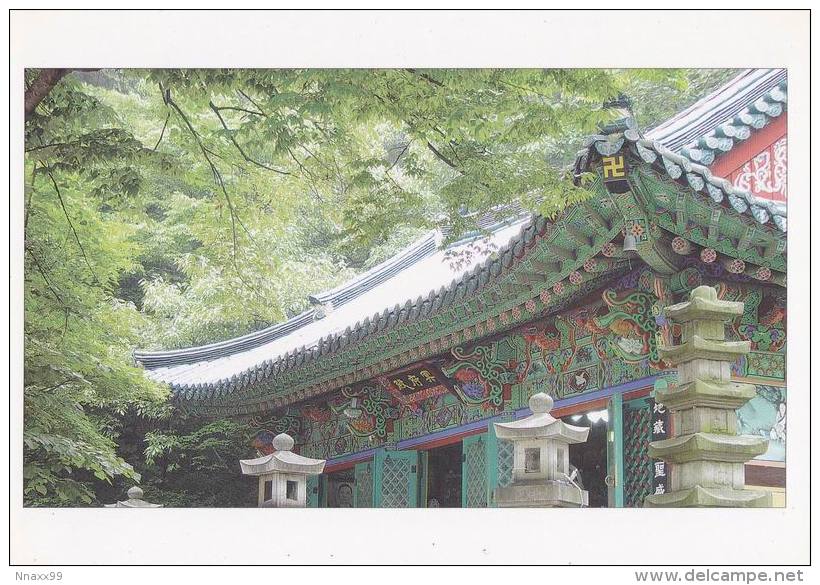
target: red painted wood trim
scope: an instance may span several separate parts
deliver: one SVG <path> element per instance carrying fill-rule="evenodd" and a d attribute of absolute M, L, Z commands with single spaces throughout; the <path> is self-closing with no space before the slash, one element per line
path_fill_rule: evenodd
<path fill-rule="evenodd" d="M 719 156 L 709 168 L 714 175 L 725 178 L 748 162 L 755 156 L 770 146 L 775 142 L 787 134 L 787 113 L 783 113 L 778 117 L 773 119 L 761 129 L 754 131 L 748 139 L 739 143 L 728 152 Z"/>
<path fill-rule="evenodd" d="M 786 480 L 786 473 L 785 464 L 778 462 L 773 462 L 758 461 L 745 464 L 745 484 L 751 486 L 774 487 L 785 488 Z"/>
<path fill-rule="evenodd" d="M 581 412 L 585 412 L 591 410 L 602 409 L 606 408 L 610 397 L 605 397 L 596 400 L 575 404 L 561 408 L 556 408 L 549 413 L 553 416 L 557 418 L 566 416 Z"/>
<path fill-rule="evenodd" d="M 327 474 L 352 468 L 356 465 L 363 462 L 369 461 L 373 459 L 370 455 L 357 460 L 349 461 L 342 462 L 331 465 L 326 465 L 323 471 L 323 474 Z"/>
<path fill-rule="evenodd" d="M 460 442 L 466 437 L 487 432 L 488 432 L 488 428 L 477 428 L 457 434 L 445 437 L 415 446 L 415 449 L 420 451 L 433 449 L 439 447 L 450 445 L 454 443 Z"/>
<path fill-rule="evenodd" d="M 650 394 L 654 387 L 645 387 L 647 388 L 640 389 L 623 394 L 623 400 L 624 402 L 635 399 L 644 397 Z"/>

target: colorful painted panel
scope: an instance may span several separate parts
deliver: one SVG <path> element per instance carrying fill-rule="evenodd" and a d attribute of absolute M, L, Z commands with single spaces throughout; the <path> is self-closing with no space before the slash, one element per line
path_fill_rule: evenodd
<path fill-rule="evenodd" d="M 781 201 L 787 201 L 787 137 L 783 136 L 764 149 L 730 175 L 729 180 L 734 186 L 763 198 Z"/>
<path fill-rule="evenodd" d="M 786 434 L 786 387 L 780 387 L 759 385 L 756 390 L 758 395 L 737 411 L 739 434 L 745 434 L 763 436 L 769 440 L 768 450 L 756 459 L 785 462 Z"/>
<path fill-rule="evenodd" d="M 669 343 L 679 335 L 679 327 L 664 320 L 663 307 L 682 300 L 687 283 L 715 285 L 721 298 L 745 302 L 745 312 L 728 327 L 729 337 L 751 341 L 752 352 L 738 361 L 733 368 L 736 376 L 781 381 L 785 379 L 786 322 L 785 291 L 775 286 L 764 286 L 743 275 L 728 274 L 719 266 L 700 263 L 670 277 L 662 277 L 643 267 L 612 281 L 607 287 L 589 295 L 586 299 L 547 318 L 532 321 L 501 334 L 462 346 L 415 366 L 311 400 L 258 424 L 267 433 L 257 438 L 260 445 L 266 445 L 279 429 L 287 428 L 295 435 L 301 455 L 326 459 L 369 450 L 459 427 L 527 407 L 529 396 L 542 390 L 560 400 L 616 386 L 667 371 L 658 354 L 658 343 Z"/>

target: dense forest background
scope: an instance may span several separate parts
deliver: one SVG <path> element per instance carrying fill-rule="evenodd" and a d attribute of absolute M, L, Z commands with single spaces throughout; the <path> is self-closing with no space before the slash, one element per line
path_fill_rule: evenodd
<path fill-rule="evenodd" d="M 737 74 L 732 70 L 51 70 L 26 71 L 25 178 L 25 233 L 24 500 L 28 506 L 96 506 L 122 499 L 126 488 L 139 481 L 148 500 L 170 506 L 247 506 L 255 504 L 254 484 L 239 474 L 237 458 L 253 456 L 252 427 L 241 421 L 199 419 L 172 406 L 166 389 L 147 380 L 131 358 L 134 348 L 176 348 L 222 340 L 279 322 L 307 308 L 307 295 L 335 286 L 385 259 L 433 226 L 449 224 L 452 237 L 474 228 L 473 218 L 498 205 L 514 203 L 547 216 L 588 194 L 567 180 L 567 171 L 585 135 L 616 114 L 602 105 L 626 94 L 642 130 L 657 125 Z"/>

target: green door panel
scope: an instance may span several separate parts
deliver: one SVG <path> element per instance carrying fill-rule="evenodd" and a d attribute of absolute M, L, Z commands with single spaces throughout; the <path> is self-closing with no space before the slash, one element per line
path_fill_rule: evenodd
<path fill-rule="evenodd" d="M 390 451 L 378 450 L 375 457 L 375 474 L 374 507 L 389 508 L 413 508 L 418 506 L 418 454 L 415 450 L 399 451 Z"/>
<path fill-rule="evenodd" d="M 373 468 L 374 464 L 373 461 L 367 461 L 356 465 L 354 469 L 355 482 L 354 499 L 354 508 L 373 508 L 374 478 Z"/>
<path fill-rule="evenodd" d="M 648 454 L 648 449 L 651 438 L 651 407 L 648 398 L 641 398 L 623 402 L 623 438 L 624 460 L 624 507 L 642 507 L 644 498 L 651 492 L 654 466 Z"/>
<path fill-rule="evenodd" d="M 501 441 L 497 439 L 494 426 L 491 422 L 486 437 L 487 441 L 488 481 L 488 499 L 490 507 L 496 507 L 495 498 L 495 490 L 499 487 L 504 487 L 510 484 L 512 480 L 513 458 L 513 443 L 509 441 Z M 512 420 L 513 417 L 510 415 L 503 418 L 504 421 Z"/>
<path fill-rule="evenodd" d="M 488 470 L 489 452 L 487 433 L 465 437 L 462 442 L 462 494 L 461 499 L 462 507 L 477 508 L 484 508 L 488 506 L 489 494 L 489 474 Z"/>
<path fill-rule="evenodd" d="M 608 403 L 607 440 L 607 471 L 608 507 L 620 507 L 624 506 L 623 427 L 623 404 L 622 395 L 616 394 L 611 397 Z"/>

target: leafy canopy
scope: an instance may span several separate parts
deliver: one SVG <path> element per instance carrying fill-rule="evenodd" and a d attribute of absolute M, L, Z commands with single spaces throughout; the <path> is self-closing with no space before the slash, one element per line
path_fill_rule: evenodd
<path fill-rule="evenodd" d="M 565 172 L 583 136 L 612 115 L 600 105 L 625 91 L 632 99 L 643 127 L 657 123 L 732 73 L 722 70 L 709 73 L 675 70 L 354 70 L 31 70 L 27 72 L 25 159 L 25 498 L 28 505 L 99 504 L 125 483 L 141 480 L 169 505 L 248 505 L 246 489 L 235 465 L 238 456 L 249 456 L 248 427 L 239 421 L 196 421 L 167 405 L 168 391 L 149 381 L 130 357 L 134 347 L 181 347 L 229 338 L 280 321 L 305 309 L 307 295 L 336 285 L 383 260 L 433 225 L 450 224 L 453 238 L 475 227 L 476 217 L 512 203 L 548 215 L 587 194 L 566 180 Z M 210 472 L 221 479 L 210 484 L 203 479 Z"/>

